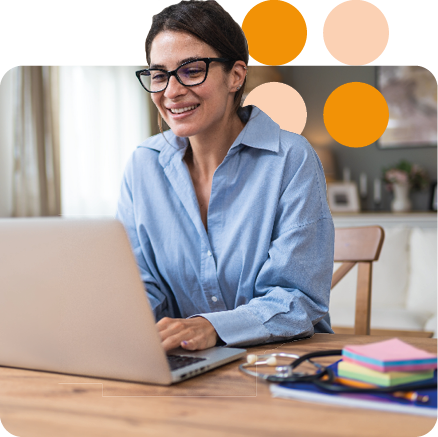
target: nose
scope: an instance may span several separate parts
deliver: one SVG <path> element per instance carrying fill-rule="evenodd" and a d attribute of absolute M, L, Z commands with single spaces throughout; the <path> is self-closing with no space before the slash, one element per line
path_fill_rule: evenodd
<path fill-rule="evenodd" d="M 183 95 L 187 92 L 187 88 L 178 82 L 178 81 L 175 76 L 171 76 L 167 87 L 164 93 L 165 96 L 170 99 L 173 99 L 181 95 Z"/>

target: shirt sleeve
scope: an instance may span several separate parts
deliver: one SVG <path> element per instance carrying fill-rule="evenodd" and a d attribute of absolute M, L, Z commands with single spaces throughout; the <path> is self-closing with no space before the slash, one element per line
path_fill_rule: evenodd
<path fill-rule="evenodd" d="M 277 211 L 278 220 L 274 230 L 266 260 L 260 270 L 255 282 L 253 297 L 248 303 L 231 310 L 200 315 L 211 322 L 220 338 L 229 346 L 243 346 L 284 340 L 309 336 L 315 332 L 315 327 L 328 313 L 334 254 L 334 227 L 326 199 L 325 179 L 320 161 L 309 144 L 306 156 L 296 173 L 292 177 L 279 200 Z M 326 332 L 332 332 L 328 324 L 325 324 Z"/>
<path fill-rule="evenodd" d="M 123 224 L 129 238 L 139 271 L 142 280 L 147 291 L 147 294 L 154 314 L 157 319 L 167 315 L 168 304 L 166 295 L 160 291 L 159 276 L 158 270 L 154 266 L 152 262 L 148 262 L 145 255 L 150 258 L 153 254 L 147 235 L 142 235 L 142 241 L 146 252 L 143 252 L 139 239 L 135 217 L 135 210 L 132 191 L 132 184 L 134 179 L 133 170 L 133 155 L 127 164 L 123 178 L 117 208 L 116 218 Z"/>

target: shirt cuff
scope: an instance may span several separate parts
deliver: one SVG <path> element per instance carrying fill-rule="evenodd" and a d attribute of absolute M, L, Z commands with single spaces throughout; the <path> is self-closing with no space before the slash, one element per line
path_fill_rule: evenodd
<path fill-rule="evenodd" d="M 199 314 L 190 317 L 200 316 L 206 319 L 212 324 L 221 340 L 228 346 L 247 346 L 265 343 L 268 341 L 271 335 L 267 328 L 249 311 L 239 307 L 233 310 L 230 310 L 203 314 Z"/>

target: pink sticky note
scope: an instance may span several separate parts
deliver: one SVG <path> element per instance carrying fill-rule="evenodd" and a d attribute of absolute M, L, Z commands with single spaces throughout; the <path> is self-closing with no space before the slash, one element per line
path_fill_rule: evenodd
<path fill-rule="evenodd" d="M 392 361 L 411 360 L 435 358 L 437 356 L 421 349 L 419 349 L 396 338 L 393 339 L 364 345 L 353 345 L 344 347 L 344 349 L 356 354 L 376 359 L 380 361 Z"/>
<path fill-rule="evenodd" d="M 399 370 L 415 370 L 436 368 L 436 355 L 430 353 L 412 346 L 396 338 L 393 339 L 364 345 L 351 345 L 344 347 L 343 354 L 346 361 L 356 362 L 373 369 L 382 371 Z M 428 360 L 427 363 L 421 360 Z M 435 360 L 432 364 L 430 360 Z"/>

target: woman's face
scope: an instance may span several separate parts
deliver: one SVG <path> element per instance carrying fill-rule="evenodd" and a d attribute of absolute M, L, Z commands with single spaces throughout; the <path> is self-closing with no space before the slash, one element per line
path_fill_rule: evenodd
<path fill-rule="evenodd" d="M 220 62 L 212 62 L 209 67 L 207 79 L 202 84 L 191 87 L 187 87 L 179 83 L 173 75 L 170 79 L 167 88 L 161 92 L 151 94 L 153 102 L 157 107 L 163 118 L 172 130 L 175 135 L 182 137 L 192 137 L 207 132 L 213 134 L 224 126 L 232 112 L 233 103 L 236 86 L 240 84 L 232 73 L 225 73 Z M 197 58 L 220 57 L 212 47 L 188 33 L 169 31 L 162 31 L 152 41 L 150 57 L 151 63 L 150 68 L 158 68 L 170 71 L 177 68 L 188 59 Z M 184 108 L 192 108 L 183 112 L 177 113 L 172 112 Z"/>

